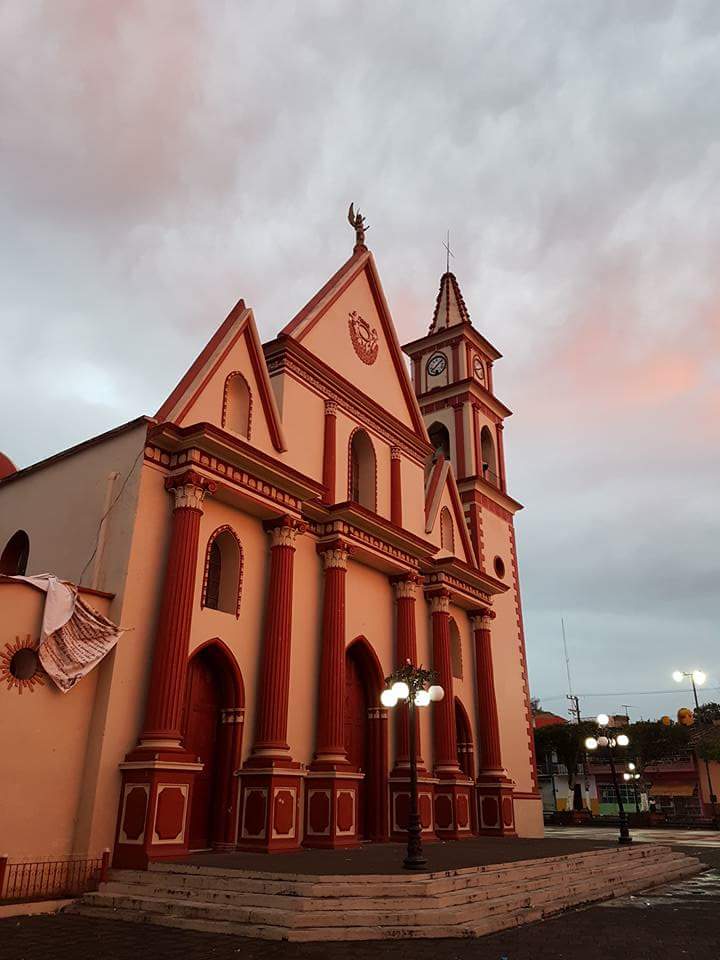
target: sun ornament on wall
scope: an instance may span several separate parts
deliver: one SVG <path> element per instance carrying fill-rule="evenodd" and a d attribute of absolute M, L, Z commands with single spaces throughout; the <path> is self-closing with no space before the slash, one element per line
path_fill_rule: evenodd
<path fill-rule="evenodd" d="M 24 640 L 17 636 L 14 642 L 8 642 L 0 654 L 0 683 L 5 682 L 8 689 L 17 688 L 21 695 L 26 688 L 33 692 L 36 685 L 42 686 L 45 682 L 38 656 L 38 641 L 33 641 L 29 633 Z"/>
<path fill-rule="evenodd" d="M 349 330 L 352 343 L 356 353 L 361 360 L 368 365 L 372 365 L 378 357 L 379 343 L 377 331 L 354 310 L 349 315 Z"/>

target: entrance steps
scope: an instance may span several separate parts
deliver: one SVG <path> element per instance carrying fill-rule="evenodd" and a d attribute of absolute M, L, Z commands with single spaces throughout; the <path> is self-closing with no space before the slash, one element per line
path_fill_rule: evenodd
<path fill-rule="evenodd" d="M 605 900 L 687 877 L 705 869 L 698 859 L 659 845 L 635 845 L 548 858 L 449 870 L 440 873 L 356 876 L 282 874 L 167 863 L 152 863 L 148 871 L 113 870 L 98 892 L 88 894 L 67 910 L 78 914 L 267 939 L 306 941 L 473 937 L 538 920 L 575 906 Z"/>

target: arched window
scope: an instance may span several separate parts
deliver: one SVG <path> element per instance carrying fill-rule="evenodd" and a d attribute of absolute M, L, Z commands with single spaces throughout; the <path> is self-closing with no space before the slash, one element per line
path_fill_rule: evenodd
<path fill-rule="evenodd" d="M 484 478 L 494 485 L 499 487 L 499 480 L 497 470 L 497 464 L 495 452 L 495 447 L 491 432 L 487 425 L 482 427 L 481 434 L 482 473 Z"/>
<path fill-rule="evenodd" d="M 435 451 L 433 459 L 436 459 L 441 452 L 446 460 L 450 460 L 450 439 L 449 432 L 446 426 L 438 421 L 434 421 L 428 429 L 429 439 Z"/>
<path fill-rule="evenodd" d="M 456 623 L 454 619 L 450 618 L 449 624 L 450 628 L 450 646 L 452 674 L 454 678 L 463 680 L 463 666 L 461 637 Z"/>
<path fill-rule="evenodd" d="M 25 575 L 28 563 L 30 546 L 28 534 L 23 530 L 18 530 L 8 541 L 0 556 L 0 574 L 10 576 Z"/>
<path fill-rule="evenodd" d="M 443 507 L 440 513 L 440 529 L 441 547 L 454 554 L 455 550 L 454 533 L 453 523 L 451 513 L 447 507 Z"/>
<path fill-rule="evenodd" d="M 235 533 L 229 526 L 225 525 L 217 529 L 211 536 L 207 546 L 202 599 L 201 605 L 208 608 L 239 615 L 243 570 L 243 559 L 241 545 Z"/>
<path fill-rule="evenodd" d="M 250 435 L 252 407 L 252 395 L 246 379 L 238 370 L 228 375 L 225 382 L 223 402 L 222 426 L 227 429 L 248 439 Z"/>
<path fill-rule="evenodd" d="M 367 433 L 363 430 L 358 428 L 352 434 L 349 447 L 349 470 L 348 499 L 374 512 L 376 511 L 376 461 L 374 449 Z"/>

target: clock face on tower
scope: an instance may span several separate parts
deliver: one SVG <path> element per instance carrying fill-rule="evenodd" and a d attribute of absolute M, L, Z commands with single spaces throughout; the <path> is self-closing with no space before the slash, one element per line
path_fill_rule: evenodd
<path fill-rule="evenodd" d="M 447 365 L 447 357 L 442 353 L 436 353 L 429 358 L 426 369 L 429 376 L 437 376 L 445 372 Z"/>
<path fill-rule="evenodd" d="M 484 369 L 481 359 L 476 355 L 473 362 L 473 371 L 475 376 L 479 381 L 483 382 L 485 378 Z"/>

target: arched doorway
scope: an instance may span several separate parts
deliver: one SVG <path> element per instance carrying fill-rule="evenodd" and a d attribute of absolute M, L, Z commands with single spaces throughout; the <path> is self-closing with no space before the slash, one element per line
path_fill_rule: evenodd
<path fill-rule="evenodd" d="M 463 705 L 459 699 L 455 697 L 455 715 L 458 759 L 458 763 L 462 771 L 469 777 L 474 779 L 475 773 L 474 748 L 469 718 Z"/>
<path fill-rule="evenodd" d="M 388 836 L 388 814 L 387 779 L 388 773 L 387 712 L 380 704 L 380 694 L 384 685 L 382 671 L 374 651 L 364 638 L 357 638 L 346 650 L 345 745 L 349 762 L 366 775 L 359 784 L 358 801 L 358 835 L 361 840 L 385 840 Z"/>
<path fill-rule="evenodd" d="M 244 695 L 241 675 L 232 654 L 220 640 L 212 640 L 195 651 L 189 663 L 185 699 L 184 746 L 199 758 L 204 767 L 196 776 L 193 787 L 189 832 L 189 849 L 222 848 L 234 844 L 237 818 L 237 798 L 238 784 L 235 772 L 240 765 Z"/>

